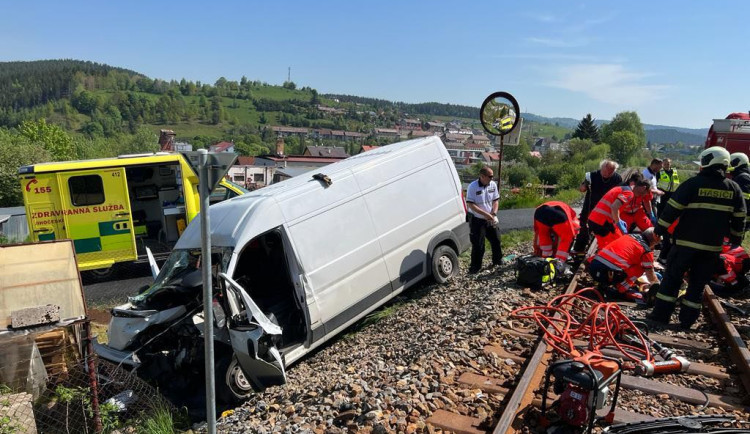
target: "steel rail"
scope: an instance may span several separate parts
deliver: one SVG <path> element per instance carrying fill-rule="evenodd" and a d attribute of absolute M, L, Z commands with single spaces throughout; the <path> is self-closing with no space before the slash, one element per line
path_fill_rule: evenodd
<path fill-rule="evenodd" d="M 540 384 L 546 369 L 546 363 L 553 353 L 547 351 L 547 345 L 543 339 L 543 333 L 540 333 L 534 352 L 528 361 L 522 375 L 517 384 L 503 411 L 492 434 L 504 434 L 510 432 L 520 432 L 520 427 L 514 427 L 513 423 L 517 421 L 518 415 L 518 411 L 532 404 L 534 397 L 534 390 L 532 387 Z M 584 262 L 582 263 L 566 289 L 565 294 L 572 294 L 577 290 L 578 282 L 585 272 Z M 593 240 L 586 256 L 593 254 L 596 250 L 596 242 L 597 241 Z M 555 314 L 554 318 L 558 318 L 560 314 Z M 551 326 L 547 329 L 552 331 Z"/>
<path fill-rule="evenodd" d="M 739 376 L 744 386 L 746 392 L 750 393 L 750 351 L 742 336 L 733 324 L 731 319 L 722 305 L 719 298 L 714 294 L 710 287 L 706 286 L 704 291 L 703 302 L 711 313 L 715 323 L 718 325 L 719 331 L 728 343 L 728 349 L 732 360 L 735 364 L 740 372 Z"/>

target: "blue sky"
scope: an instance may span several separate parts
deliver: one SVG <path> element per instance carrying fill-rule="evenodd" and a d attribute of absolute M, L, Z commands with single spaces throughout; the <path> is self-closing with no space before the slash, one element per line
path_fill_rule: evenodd
<path fill-rule="evenodd" d="M 497 90 L 509 91 L 519 100 L 522 110 L 545 116 L 580 118 L 590 112 L 597 119 L 608 119 L 622 110 L 637 110 L 643 122 L 706 129 L 714 118 L 750 109 L 750 88 L 744 80 L 750 72 L 750 57 L 747 53 L 750 2 L 629 1 L 625 2 L 511 1 L 375 1 L 192 1 L 188 0 L 151 2 L 14 1 L 3 1 L 0 22 L 0 61 L 66 58 L 95 61 L 135 70 L 153 78 L 198 80 L 211 83 L 221 76 L 238 81 L 242 76 L 278 85 L 286 80 L 288 67 L 297 86 L 310 86 L 324 93 L 341 93 L 410 102 L 439 102 L 479 106 L 486 95 Z"/>

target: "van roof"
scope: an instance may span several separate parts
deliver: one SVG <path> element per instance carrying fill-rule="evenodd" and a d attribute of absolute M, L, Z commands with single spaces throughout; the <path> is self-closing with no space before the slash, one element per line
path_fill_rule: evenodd
<path fill-rule="evenodd" d="M 131 154 L 108 158 L 41 163 L 19 167 L 18 174 L 45 173 L 63 171 L 101 168 L 150 164 L 166 163 L 178 161 L 183 157 L 177 153 L 156 152 L 158 153 L 153 153 Z"/>
<path fill-rule="evenodd" d="M 396 143 L 380 147 L 325 166 L 319 167 L 294 177 L 219 203 L 211 206 L 210 229 L 213 246 L 233 246 L 243 244 L 252 234 L 259 234 L 275 227 L 284 222 L 303 217 L 318 208 L 326 206 L 328 202 L 339 200 L 347 192 L 340 192 L 323 199 L 317 198 L 311 206 L 305 195 L 325 187 L 324 182 L 314 179 L 313 175 L 320 173 L 329 177 L 332 181 L 332 186 L 338 186 L 337 180 L 342 180 L 353 174 L 352 169 L 379 163 L 387 159 L 395 159 L 408 152 L 414 151 L 418 154 L 434 160 L 436 155 L 451 160 L 439 137 L 433 136 Z M 200 237 L 200 219 L 196 218 L 190 223 L 174 248 L 199 248 L 201 244 Z M 440 153 L 428 152 L 430 147 Z M 290 200 L 295 201 L 295 206 L 289 205 Z M 288 203 L 282 208 L 284 202 Z"/>

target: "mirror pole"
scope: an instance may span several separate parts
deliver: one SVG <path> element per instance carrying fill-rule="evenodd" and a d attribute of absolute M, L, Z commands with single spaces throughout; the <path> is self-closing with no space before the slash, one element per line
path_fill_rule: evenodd
<path fill-rule="evenodd" d="M 209 210 L 210 199 L 208 152 L 204 149 L 199 149 L 199 190 L 200 202 L 201 245 L 202 253 L 201 257 L 203 290 L 204 338 L 206 401 L 206 410 L 207 434 L 216 434 L 215 386 L 214 363 L 213 311 L 212 276 L 210 227 Z"/>
<path fill-rule="evenodd" d="M 503 137 L 505 136 L 500 136 L 500 144 L 498 154 L 499 154 L 498 165 L 497 175 L 498 193 L 500 192 L 501 178 L 501 172 L 503 153 Z"/>

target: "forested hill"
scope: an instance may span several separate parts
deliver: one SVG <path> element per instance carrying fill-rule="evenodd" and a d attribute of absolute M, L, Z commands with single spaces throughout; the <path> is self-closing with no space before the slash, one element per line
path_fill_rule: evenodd
<path fill-rule="evenodd" d="M 341 102 L 351 102 L 357 104 L 370 106 L 379 109 L 396 107 L 403 112 L 409 114 L 419 114 L 460 118 L 478 119 L 479 115 L 479 108 L 469 106 L 439 103 L 435 102 L 419 103 L 394 102 L 387 100 L 348 95 L 326 94 L 323 96 Z"/>
<path fill-rule="evenodd" d="M 245 78 L 235 81 L 221 77 L 212 84 L 197 81 L 152 79 L 133 71 L 92 62 L 72 60 L 44 60 L 25 62 L 0 62 L 0 127 L 16 128 L 24 122 L 43 118 L 71 133 L 93 139 L 101 138 L 118 139 L 120 134 L 132 134 L 144 127 L 155 133 L 160 129 L 173 129 L 179 139 L 201 146 L 220 140 L 235 140 L 245 152 L 258 153 L 273 148 L 274 137 L 265 126 L 271 125 L 342 130 L 372 133 L 374 127 L 393 128 L 402 117 L 417 118 L 423 121 L 461 119 L 477 128 L 478 107 L 431 102 L 423 103 L 409 103 L 357 96 L 332 94 L 321 95 L 310 87 L 297 88 L 295 83 L 287 82 L 280 86 Z M 658 126 L 652 135 L 648 124 L 644 124 L 649 141 L 656 143 L 671 143 L 700 144 L 705 135 L 679 128 Z M 549 136 L 556 140 L 575 128 L 577 121 L 571 118 L 550 118 L 524 113 L 527 123 L 548 124 L 551 128 L 534 130 L 536 134 Z M 296 149 L 294 142 L 289 149 Z"/>
<path fill-rule="evenodd" d="M 123 74 L 125 78 L 144 77 L 136 72 L 93 62 L 73 60 L 43 60 L 39 61 L 28 61 L 0 62 L 0 108 L 18 109 L 29 108 L 62 98 L 69 98 L 75 89 L 76 84 L 86 77 L 105 77 L 111 72 L 118 72 Z"/>

